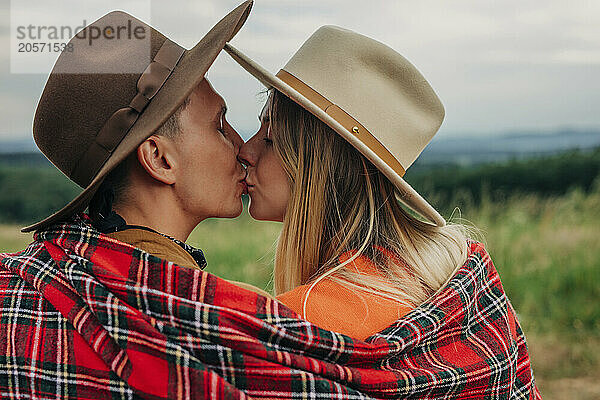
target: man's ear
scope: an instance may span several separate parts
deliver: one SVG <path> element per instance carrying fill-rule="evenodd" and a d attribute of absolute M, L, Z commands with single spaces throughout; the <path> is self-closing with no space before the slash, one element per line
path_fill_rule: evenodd
<path fill-rule="evenodd" d="M 177 155 L 176 148 L 170 139 L 162 136 L 152 135 L 137 147 L 137 156 L 140 164 L 145 171 L 153 178 L 165 184 L 170 185 L 174 184 L 176 180 L 177 160 Z"/>

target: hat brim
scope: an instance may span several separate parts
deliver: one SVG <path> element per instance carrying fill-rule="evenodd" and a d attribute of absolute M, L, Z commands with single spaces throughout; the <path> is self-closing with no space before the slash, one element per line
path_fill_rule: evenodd
<path fill-rule="evenodd" d="M 238 64 L 268 88 L 275 88 L 321 120 L 348 141 L 381 171 L 395 186 L 398 190 L 398 199 L 411 209 L 432 223 L 438 226 L 444 226 L 447 221 L 413 188 L 377 154 L 328 114 L 299 92 L 228 43 L 224 49 Z"/>
<path fill-rule="evenodd" d="M 61 209 L 43 220 L 21 229 L 21 233 L 38 230 L 63 220 L 85 209 L 107 174 L 122 161 L 145 140 L 149 137 L 172 115 L 204 78 L 206 73 L 227 42 L 232 39 L 246 21 L 253 4 L 253 0 L 248 0 L 240 5 L 223 18 L 191 49 L 185 51 L 172 73 L 127 134 L 88 186 L 74 199 Z"/>

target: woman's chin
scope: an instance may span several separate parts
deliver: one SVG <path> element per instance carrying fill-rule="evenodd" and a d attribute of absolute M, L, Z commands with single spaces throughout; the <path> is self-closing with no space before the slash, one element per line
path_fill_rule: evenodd
<path fill-rule="evenodd" d="M 248 212 L 251 217 L 256 220 L 265 220 L 263 215 L 261 214 L 260 210 L 257 210 L 257 207 L 254 206 L 254 202 L 250 198 L 250 203 L 248 208 Z"/>
<path fill-rule="evenodd" d="M 250 203 L 248 209 L 250 216 L 254 219 L 260 221 L 265 221 L 282 222 L 284 218 L 277 218 L 273 213 L 258 207 L 256 203 L 250 198 Z"/>

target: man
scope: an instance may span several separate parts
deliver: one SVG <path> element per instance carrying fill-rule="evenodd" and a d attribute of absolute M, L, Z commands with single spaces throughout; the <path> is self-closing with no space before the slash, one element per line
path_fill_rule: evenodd
<path fill-rule="evenodd" d="M 90 203 L 90 215 L 95 228 L 111 237 L 133 245 L 159 257 L 183 266 L 203 268 L 206 264 L 201 252 L 185 245 L 185 241 L 197 224 L 209 217 L 234 217 L 239 215 L 242 209 L 241 196 L 244 189 L 245 172 L 236 158 L 242 139 L 225 119 L 226 107 L 224 101 L 212 88 L 208 80 L 204 78 L 181 106 L 153 135 L 146 139 L 106 177 Z"/>
<path fill-rule="evenodd" d="M 207 265 L 202 252 L 184 243 L 197 224 L 208 217 L 236 217 L 242 212 L 241 196 L 245 188 L 245 170 L 236 158 L 243 140 L 226 121 L 226 106 L 204 75 L 227 41 L 231 40 L 245 22 L 252 5 L 251 0 L 242 4 L 225 17 L 192 49 L 186 50 L 146 24 L 123 12 L 111 12 L 88 26 L 73 38 L 54 66 L 39 102 L 34 121 L 34 137 L 39 148 L 64 174 L 83 188 L 82 192 L 65 207 L 44 220 L 22 230 L 36 231 L 36 240 L 25 251 L 12 255 L 0 255 L 0 301 L 8 307 L 0 308 L 0 366 L 0 385 L 3 397 L 47 397 L 104 398 L 142 396 L 172 397 L 174 388 L 155 388 L 145 382 L 152 374 L 152 355 L 138 351 L 140 357 L 133 367 L 106 364 L 106 348 L 97 349 L 98 340 L 91 341 L 86 328 L 73 323 L 67 310 L 61 310 L 64 298 L 57 300 L 51 293 L 70 294 L 73 304 L 80 301 L 74 284 L 64 288 L 65 270 L 54 276 L 67 252 L 48 239 L 49 232 L 61 231 L 65 235 L 77 236 L 81 245 L 90 246 L 103 233 L 121 247 L 117 258 L 136 253 L 138 258 L 153 258 L 168 266 L 202 269 Z M 32 283 L 26 265 L 33 263 L 49 267 L 42 287 Z M 127 27 L 135 34 L 116 38 Z M 128 334 L 134 336 L 142 331 L 133 330 Z M 89 214 L 80 213 L 89 206 Z"/>

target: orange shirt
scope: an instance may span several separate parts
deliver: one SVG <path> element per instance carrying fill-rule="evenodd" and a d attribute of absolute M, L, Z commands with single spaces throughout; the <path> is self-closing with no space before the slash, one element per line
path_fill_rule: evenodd
<path fill-rule="evenodd" d="M 306 309 L 306 320 L 326 329 L 342 333 L 354 338 L 362 340 L 386 328 L 398 319 L 410 312 L 412 308 L 398 302 L 359 290 L 353 290 L 333 281 L 327 277 L 316 284 L 309 294 Z M 309 283 L 277 296 L 278 300 L 302 316 L 303 312 L 303 305 L 306 293 L 310 287 Z M 380 275 L 373 264 L 366 256 L 361 256 L 345 267 L 354 268 L 361 274 Z M 340 263 L 345 261 L 352 255 L 346 252 L 340 259 Z"/>

